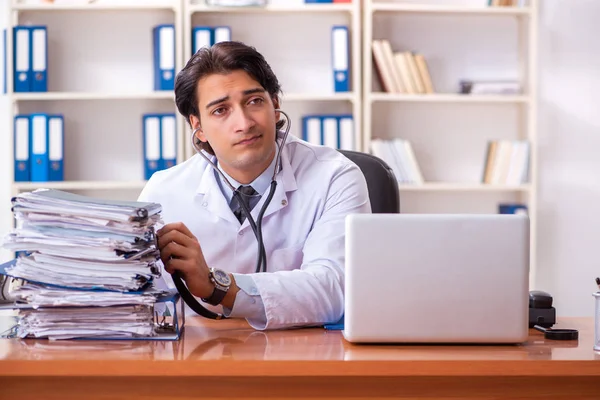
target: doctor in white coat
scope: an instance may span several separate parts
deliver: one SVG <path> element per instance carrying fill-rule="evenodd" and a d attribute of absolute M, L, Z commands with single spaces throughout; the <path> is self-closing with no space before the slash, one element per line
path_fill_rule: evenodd
<path fill-rule="evenodd" d="M 161 258 L 168 273 L 179 272 L 192 294 L 210 309 L 220 311 L 230 318 L 245 318 L 252 327 L 259 330 L 321 325 L 339 320 L 344 312 L 345 217 L 350 214 L 371 212 L 366 182 L 359 168 L 335 149 L 312 145 L 289 134 L 284 144 L 280 130 L 284 122 L 278 109 L 280 88 L 278 80 L 263 56 L 252 47 L 236 42 L 223 42 L 195 53 L 176 78 L 175 91 L 177 108 L 193 129 L 197 146 L 207 153 L 222 175 L 199 154 L 180 164 L 154 174 L 138 199 L 162 204 L 165 225 L 158 233 Z M 257 241 L 225 178 L 244 195 L 255 221 L 267 197 L 278 158 L 280 169 L 276 176 L 276 190 L 262 220 L 263 241 L 267 259 L 267 272 L 255 272 L 258 249 Z M 170 275 L 165 274 L 167 285 L 173 285 Z"/>

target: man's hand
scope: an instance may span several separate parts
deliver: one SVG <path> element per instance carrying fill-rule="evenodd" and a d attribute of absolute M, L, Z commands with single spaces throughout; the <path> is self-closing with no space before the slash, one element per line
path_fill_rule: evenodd
<path fill-rule="evenodd" d="M 197 239 L 183 223 L 179 222 L 166 225 L 157 232 L 159 249 L 161 258 L 167 272 L 172 274 L 178 271 L 192 294 L 201 298 L 206 298 L 211 296 L 214 290 L 214 284 L 210 281 L 209 274 L 209 270 L 199 243 Z"/>

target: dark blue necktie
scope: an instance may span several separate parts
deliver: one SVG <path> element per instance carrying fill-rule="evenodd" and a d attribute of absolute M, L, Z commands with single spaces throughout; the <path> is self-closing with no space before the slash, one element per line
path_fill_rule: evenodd
<path fill-rule="evenodd" d="M 256 191 L 251 186 L 247 186 L 241 185 L 238 189 L 241 195 L 241 199 L 247 207 L 249 211 L 251 210 L 257 202 L 260 197 Z M 233 212 L 236 217 L 240 223 L 243 223 L 246 217 L 243 210 L 242 206 L 237 202 L 237 198 L 234 196 L 232 199 L 232 204 Z"/>

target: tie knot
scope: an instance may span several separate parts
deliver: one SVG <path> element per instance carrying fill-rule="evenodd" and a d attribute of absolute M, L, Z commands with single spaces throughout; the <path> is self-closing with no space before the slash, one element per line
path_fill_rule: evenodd
<path fill-rule="evenodd" d="M 244 186 L 245 185 L 240 185 L 242 186 L 238 187 L 238 191 L 243 195 L 248 196 L 252 196 L 258 194 L 254 189 L 252 186 L 248 185 Z"/>

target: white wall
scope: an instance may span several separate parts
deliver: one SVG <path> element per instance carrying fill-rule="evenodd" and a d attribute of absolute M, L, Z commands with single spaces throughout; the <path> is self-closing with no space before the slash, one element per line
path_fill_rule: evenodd
<path fill-rule="evenodd" d="M 596 0 L 541 0 L 539 61 L 540 71 L 539 83 L 540 87 L 539 121 L 540 153 L 539 220 L 538 277 L 537 288 L 550 291 L 554 296 L 558 314 L 562 316 L 593 315 L 593 300 L 591 293 L 596 290 L 593 277 L 600 275 L 600 258 L 598 254 L 600 235 L 600 160 L 598 155 L 600 147 L 600 44 L 597 40 L 600 30 L 597 17 L 600 13 L 600 3 Z M 8 148 L 6 135 L 0 134 L 0 209 L 10 208 L 10 178 L 6 172 L 11 149 Z M 0 132 L 7 132 L 8 122 L 5 117 L 8 113 L 7 104 L 0 96 Z M 0 211 L 0 236 L 4 236 L 10 223 L 5 220 L 8 212 Z M 473 169 L 468 169 L 461 177 L 476 177 Z M 446 116 L 452 111 L 443 112 L 439 115 Z M 436 170 L 443 178 L 444 170 Z M 0 21 L 5 17 L 0 9 Z M 412 106 L 406 106 L 406 111 L 411 111 Z M 462 202 L 449 196 L 451 201 Z M 0 252 L 0 258 L 7 254 Z"/>
<path fill-rule="evenodd" d="M 597 290 L 593 279 L 600 274 L 600 156 L 600 50 L 598 17 L 600 13 L 600 3 L 596 0 L 541 0 L 540 33 L 539 40 L 540 72 L 539 83 L 540 87 L 539 122 L 540 151 L 539 220 L 538 286 L 554 295 L 558 314 L 565 316 L 593 316 L 593 292 Z"/>

